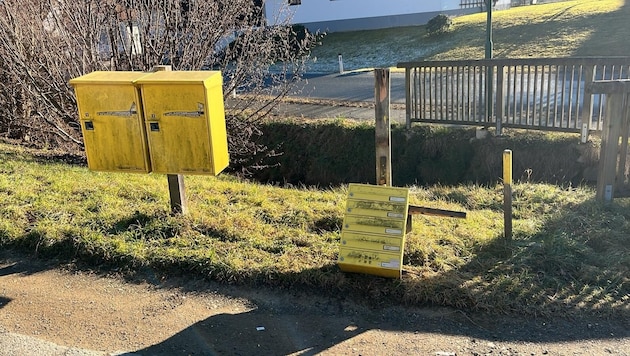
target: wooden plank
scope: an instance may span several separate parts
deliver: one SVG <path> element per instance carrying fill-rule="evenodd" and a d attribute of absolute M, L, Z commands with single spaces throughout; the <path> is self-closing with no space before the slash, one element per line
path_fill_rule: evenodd
<path fill-rule="evenodd" d="M 591 82 L 586 88 L 589 93 L 596 94 L 607 94 L 626 93 L 630 93 L 630 79 L 625 79 L 623 80 L 603 80 Z"/>
<path fill-rule="evenodd" d="M 464 212 L 447 210 L 431 208 L 424 207 L 412 205 L 409 205 L 408 210 L 408 215 L 425 215 L 446 217 L 459 218 L 466 218 L 468 213 Z"/>

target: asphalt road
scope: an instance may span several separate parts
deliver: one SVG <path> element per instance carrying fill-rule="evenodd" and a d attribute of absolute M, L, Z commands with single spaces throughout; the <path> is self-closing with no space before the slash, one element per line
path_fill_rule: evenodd
<path fill-rule="evenodd" d="M 302 81 L 298 86 L 298 91 L 291 96 L 308 98 L 331 99 L 343 101 L 365 101 L 374 102 L 374 88 L 375 84 L 374 73 L 372 70 L 362 70 L 343 73 L 325 74 L 311 74 L 307 73 Z M 390 72 L 391 91 L 390 98 L 392 103 L 405 103 L 405 75 L 401 72 Z"/>
<path fill-rule="evenodd" d="M 294 92 L 290 93 L 288 97 L 304 99 L 312 99 L 313 101 L 306 100 L 302 102 L 283 102 L 275 110 L 276 115 L 288 117 L 299 117 L 311 119 L 334 119 L 338 118 L 373 121 L 375 117 L 374 103 L 375 99 L 374 90 L 375 82 L 373 70 L 364 70 L 343 73 L 323 74 L 306 74 L 302 80 L 298 83 Z M 390 109 L 390 118 L 391 122 L 405 123 L 406 117 L 404 108 L 405 98 L 405 73 L 393 72 L 390 75 L 390 101 L 392 105 Z M 317 100 L 324 100 L 322 103 Z"/>

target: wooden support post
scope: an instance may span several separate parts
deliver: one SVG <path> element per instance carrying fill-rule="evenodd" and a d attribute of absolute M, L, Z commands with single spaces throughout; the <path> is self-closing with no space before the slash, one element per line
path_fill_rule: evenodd
<path fill-rule="evenodd" d="M 412 99 L 412 94 L 414 94 L 415 87 L 412 87 L 414 83 L 411 79 L 411 68 L 405 68 L 405 79 L 406 101 L 405 107 L 406 109 L 406 126 L 407 130 L 411 129 L 412 110 L 412 106 L 417 104 Z"/>
<path fill-rule="evenodd" d="M 186 215 L 188 212 L 187 200 L 186 198 L 184 180 L 184 176 L 180 174 L 168 174 L 167 177 L 169 191 L 171 210 L 171 214 L 179 214 Z M 151 71 L 153 72 L 160 71 L 169 71 L 173 68 L 169 65 L 160 65 L 158 66 L 154 66 Z"/>
<path fill-rule="evenodd" d="M 503 65 L 497 66 L 497 80 L 496 103 L 496 136 L 502 136 L 502 121 L 505 116 L 504 91 L 504 84 L 505 68 Z"/>
<path fill-rule="evenodd" d="M 626 93 L 623 96 L 623 101 L 622 108 L 623 112 L 622 117 L 621 140 L 621 146 L 619 154 L 619 165 L 616 182 L 617 182 L 617 191 L 627 195 L 626 172 L 626 163 L 628 152 L 628 147 L 630 131 L 630 94 Z"/>
<path fill-rule="evenodd" d="M 391 153 L 391 137 L 390 114 L 390 73 L 389 69 L 377 69 L 374 71 L 375 79 L 375 116 L 376 120 L 375 129 L 376 155 L 376 181 L 377 185 L 381 185 L 392 186 Z"/>
<path fill-rule="evenodd" d="M 621 133 L 624 110 L 623 111 L 624 94 L 613 93 L 607 95 L 606 108 L 605 107 L 606 117 L 606 121 L 602 133 L 602 137 L 597 184 L 596 198 L 599 202 L 608 203 L 613 202 L 617 172 L 619 145 L 619 140 Z"/>
<path fill-rule="evenodd" d="M 503 155 L 503 171 L 504 193 L 504 235 L 506 240 L 509 241 L 512 239 L 512 169 L 512 150 L 504 150 Z"/>

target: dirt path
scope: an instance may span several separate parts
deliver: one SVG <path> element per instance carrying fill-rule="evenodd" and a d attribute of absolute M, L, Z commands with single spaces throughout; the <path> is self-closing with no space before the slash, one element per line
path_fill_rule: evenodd
<path fill-rule="evenodd" d="M 407 308 L 369 309 L 342 298 L 328 299 L 305 295 L 220 286 L 206 282 L 174 279 L 145 282 L 128 282 L 114 275 L 106 276 L 68 266 L 55 266 L 28 257 L 12 255 L 5 251 L 0 253 L 0 336 L 13 336 L 24 342 L 22 335 L 31 336 L 63 346 L 101 351 L 107 354 L 133 353 L 143 355 L 412 355 L 630 355 L 630 324 L 628 320 L 516 320 L 512 318 L 491 318 L 480 315 L 473 316 L 449 309 L 413 309 Z M 50 351 L 50 354 L 79 354 L 75 352 Z M 16 354 L 3 349 L 0 355 Z M 33 347 L 32 354 L 42 354 Z"/>

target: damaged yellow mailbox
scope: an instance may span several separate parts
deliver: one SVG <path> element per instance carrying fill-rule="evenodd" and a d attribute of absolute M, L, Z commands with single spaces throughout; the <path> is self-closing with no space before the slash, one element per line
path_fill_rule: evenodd
<path fill-rule="evenodd" d="M 117 171 L 147 173 L 151 171 L 139 93 L 133 82 L 148 74 L 141 72 L 127 72 L 97 71 L 71 80 L 70 84 L 74 87 L 76 95 L 81 128 L 83 134 L 88 166 L 91 170 L 102 171 Z"/>
<path fill-rule="evenodd" d="M 223 99 L 221 71 L 159 71 L 139 79 L 135 83 L 140 88 L 143 102 L 146 128 L 153 172 L 171 174 L 201 174 L 216 175 L 228 166 L 229 160 Z"/>
<path fill-rule="evenodd" d="M 338 264 L 342 271 L 364 273 L 393 278 L 401 278 L 405 237 L 409 203 L 407 188 L 386 187 L 361 184 L 350 184 L 342 230 Z"/>

